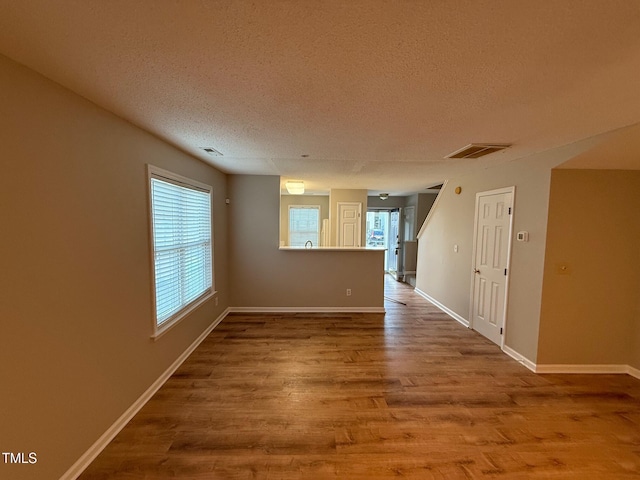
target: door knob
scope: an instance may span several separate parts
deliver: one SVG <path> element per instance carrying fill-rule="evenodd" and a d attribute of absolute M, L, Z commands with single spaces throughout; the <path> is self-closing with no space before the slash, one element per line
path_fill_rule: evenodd
<path fill-rule="evenodd" d="M 474 269 L 474 271 L 472 271 L 476 274 L 479 274 L 480 272 L 480 270 L 478 269 Z"/>

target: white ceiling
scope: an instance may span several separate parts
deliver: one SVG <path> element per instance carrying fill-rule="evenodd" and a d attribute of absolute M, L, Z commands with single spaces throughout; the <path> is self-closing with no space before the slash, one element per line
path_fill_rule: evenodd
<path fill-rule="evenodd" d="M 510 161 L 640 122 L 640 2 L 636 0 L 549 0 L 541 3 L 518 0 L 417 1 L 348 0 L 224 0 L 0 0 L 0 52 L 228 173 L 279 175 L 304 180 L 309 188 L 359 188 L 401 194 L 420 191 L 451 176 Z M 514 143 L 511 149 L 476 160 L 446 160 L 444 156 L 472 142 Z M 640 153 L 625 151 L 625 164 L 637 169 Z M 600 168 L 616 168 L 616 157 L 597 160 Z M 209 146 L 221 151 L 222 157 L 208 155 L 199 148 Z"/>

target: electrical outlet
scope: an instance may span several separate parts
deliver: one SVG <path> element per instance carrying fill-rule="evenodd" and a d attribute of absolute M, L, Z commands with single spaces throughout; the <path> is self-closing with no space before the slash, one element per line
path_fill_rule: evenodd
<path fill-rule="evenodd" d="M 350 288 L 346 289 L 346 296 L 351 296 L 352 292 Z"/>

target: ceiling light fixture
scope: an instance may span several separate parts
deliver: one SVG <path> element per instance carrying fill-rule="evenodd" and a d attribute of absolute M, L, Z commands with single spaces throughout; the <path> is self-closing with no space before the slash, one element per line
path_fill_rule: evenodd
<path fill-rule="evenodd" d="M 380 193 L 379 196 L 380 199 L 383 200 L 384 200 L 388 199 L 389 195 L 388 193 Z"/>
<path fill-rule="evenodd" d="M 284 184 L 289 194 L 294 195 L 300 195 L 304 194 L 305 190 L 303 181 L 288 181 Z"/>

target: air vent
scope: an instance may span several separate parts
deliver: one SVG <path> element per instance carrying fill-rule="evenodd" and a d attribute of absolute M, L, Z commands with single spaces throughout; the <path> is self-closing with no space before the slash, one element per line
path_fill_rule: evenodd
<path fill-rule="evenodd" d="M 218 156 L 223 156 L 223 154 L 219 151 L 212 147 L 201 147 L 205 152 L 211 155 Z"/>
<path fill-rule="evenodd" d="M 511 146 L 511 144 L 481 144 L 473 143 L 475 144 L 470 144 L 465 147 L 446 156 L 445 158 L 453 158 L 457 159 L 468 158 L 478 158 L 505 149 Z"/>

